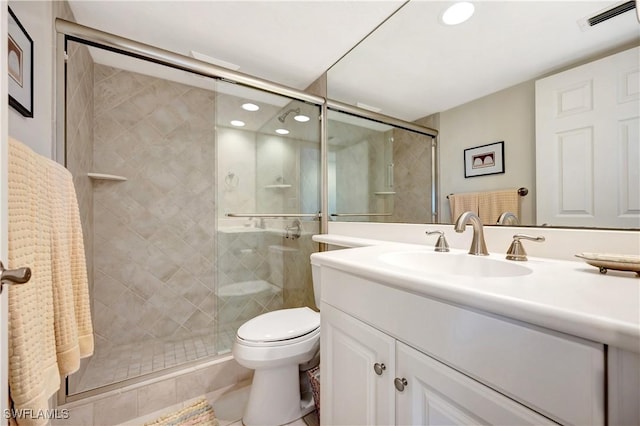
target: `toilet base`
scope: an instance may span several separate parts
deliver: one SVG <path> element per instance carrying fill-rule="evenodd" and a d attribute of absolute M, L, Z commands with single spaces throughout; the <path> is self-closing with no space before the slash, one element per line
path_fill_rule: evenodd
<path fill-rule="evenodd" d="M 270 425 L 284 425 L 302 417 L 315 409 L 312 399 L 308 397 L 303 401 L 300 394 L 299 366 L 295 364 L 271 369 L 259 369 L 255 370 L 248 403 L 242 421 L 245 426 Z"/>

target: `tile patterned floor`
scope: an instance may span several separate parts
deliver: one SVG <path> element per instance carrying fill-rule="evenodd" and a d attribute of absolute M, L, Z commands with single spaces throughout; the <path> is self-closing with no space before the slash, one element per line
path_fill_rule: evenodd
<path fill-rule="evenodd" d="M 99 348 L 89 360 L 87 367 L 79 381 L 77 386 L 71 385 L 70 393 L 74 394 L 158 371 L 192 361 L 228 353 L 234 340 L 237 327 L 229 326 L 219 332 L 217 338 L 215 333 L 189 336 L 173 337 L 160 340 L 142 341 L 106 350 Z"/>

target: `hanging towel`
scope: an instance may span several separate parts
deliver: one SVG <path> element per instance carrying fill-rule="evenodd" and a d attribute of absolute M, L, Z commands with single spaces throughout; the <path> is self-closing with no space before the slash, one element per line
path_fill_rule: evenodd
<path fill-rule="evenodd" d="M 478 200 L 479 206 L 479 216 L 483 224 L 496 224 L 501 214 L 505 212 L 509 212 L 513 213 L 520 219 L 520 197 L 517 189 L 511 189 L 483 192 L 479 194 Z"/>
<path fill-rule="evenodd" d="M 459 216 L 463 213 L 467 211 L 471 211 L 478 214 L 479 203 L 478 194 L 474 192 L 472 193 L 450 194 L 448 197 L 449 199 L 451 215 L 451 223 L 455 223 Z"/>
<path fill-rule="evenodd" d="M 65 376 L 78 369 L 80 357 L 91 355 L 93 350 L 93 338 L 89 307 L 88 286 L 78 207 L 70 174 L 62 166 L 37 154 L 21 143 L 9 138 L 8 189 L 8 268 L 30 266 L 32 273 L 31 279 L 27 284 L 9 286 L 9 376 L 10 394 L 15 410 L 31 410 L 34 418 L 27 416 L 16 419 L 20 425 L 45 425 L 48 420 L 36 415 L 47 409 L 49 398 L 60 388 L 60 375 Z"/>

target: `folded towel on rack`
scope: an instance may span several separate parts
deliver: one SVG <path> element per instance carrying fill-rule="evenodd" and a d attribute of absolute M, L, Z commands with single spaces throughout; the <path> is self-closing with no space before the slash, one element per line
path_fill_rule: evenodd
<path fill-rule="evenodd" d="M 8 188 L 8 268 L 30 266 L 32 273 L 31 280 L 26 284 L 9 286 L 9 375 L 10 395 L 15 409 L 33 410 L 34 416 L 48 408 L 49 398 L 60 388 L 60 376 L 65 376 L 78 369 L 80 357 L 91 355 L 93 350 L 93 334 L 90 315 L 85 257 L 77 203 L 70 173 L 60 165 L 35 153 L 22 143 L 10 138 L 9 143 Z M 39 425 L 48 423 L 46 419 L 24 417 L 17 419 L 19 425 Z"/>
<path fill-rule="evenodd" d="M 475 192 L 471 192 L 469 193 L 451 194 L 448 196 L 450 205 L 451 218 L 451 222 L 455 223 L 461 214 L 467 211 L 471 211 L 478 214 L 479 202 L 478 196 L 479 194 Z"/>
<path fill-rule="evenodd" d="M 78 370 L 81 358 L 93 354 L 93 331 L 91 322 L 87 272 L 82 230 L 76 193 L 70 172 L 58 163 L 46 159 L 49 163 L 48 172 L 49 193 L 58 195 L 50 198 L 52 221 L 52 250 L 54 311 L 57 359 L 60 375 L 64 377 Z"/>
<path fill-rule="evenodd" d="M 501 214 L 505 212 L 510 212 L 516 215 L 516 217 L 520 218 L 520 196 L 517 188 L 504 190 L 490 191 L 479 193 L 478 200 L 478 214 L 483 224 L 496 224 Z"/>

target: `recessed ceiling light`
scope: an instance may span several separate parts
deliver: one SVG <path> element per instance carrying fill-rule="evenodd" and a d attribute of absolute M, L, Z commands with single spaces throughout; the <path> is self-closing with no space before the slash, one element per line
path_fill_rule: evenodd
<path fill-rule="evenodd" d="M 275 132 L 281 135 L 286 135 L 290 133 L 287 129 L 286 129 L 278 128 L 280 129 L 276 129 Z"/>
<path fill-rule="evenodd" d="M 464 22 L 470 18 L 473 14 L 475 8 L 473 4 L 469 2 L 457 2 L 446 9 L 441 18 L 442 22 L 448 25 L 456 25 Z"/>
<path fill-rule="evenodd" d="M 243 121 L 237 120 L 233 120 L 229 123 L 232 125 L 237 127 L 241 127 L 245 126 L 245 123 Z"/>
<path fill-rule="evenodd" d="M 248 111 L 257 111 L 261 108 L 257 105 L 252 103 L 244 103 L 242 106 L 242 108 Z"/>
<path fill-rule="evenodd" d="M 299 122 L 306 122 L 310 120 L 310 117 L 309 117 L 305 115 L 299 114 L 294 117 L 294 121 L 295 120 Z"/>

